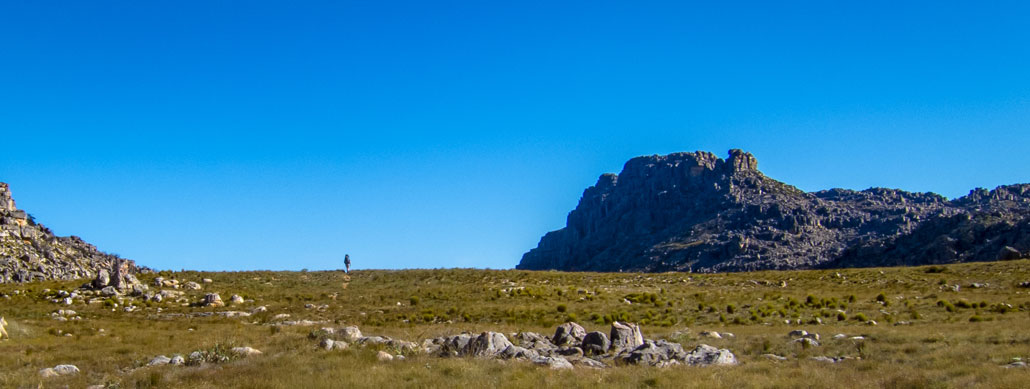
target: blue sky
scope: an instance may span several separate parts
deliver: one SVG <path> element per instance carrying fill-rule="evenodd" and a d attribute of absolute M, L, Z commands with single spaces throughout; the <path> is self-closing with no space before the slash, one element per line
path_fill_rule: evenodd
<path fill-rule="evenodd" d="M 76 234 L 106 250 L 156 268 L 220 270 L 261 269 L 335 269 L 349 252 L 358 268 L 513 267 L 545 232 L 561 227 L 584 189 L 634 156 L 681 151 L 745 149 L 755 153 L 765 174 L 804 189 L 892 187 L 958 197 L 975 188 L 1030 181 L 1030 6 L 1025 2 L 717 2 L 390 2 L 131 1 L 63 2 L 6 1 L 0 6 L 0 181 L 9 182 L 19 205 L 60 235 Z"/>

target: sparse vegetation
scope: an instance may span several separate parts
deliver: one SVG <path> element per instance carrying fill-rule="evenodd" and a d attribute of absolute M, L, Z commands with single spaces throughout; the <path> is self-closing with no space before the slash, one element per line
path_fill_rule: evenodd
<path fill-rule="evenodd" d="M 539 272 L 456 269 L 352 272 L 347 282 L 341 272 L 241 272 L 233 273 L 161 272 L 164 278 L 186 280 L 216 279 L 202 291 L 185 291 L 184 300 L 196 301 L 209 291 L 256 300 L 242 307 L 210 308 L 184 306 L 173 299 L 145 304 L 123 296 L 67 306 L 50 302 L 59 290 L 74 291 L 83 281 L 0 284 L 0 314 L 7 317 L 12 340 L 2 342 L 0 387 L 37 387 L 39 368 L 65 363 L 77 364 L 83 374 L 48 379 L 43 386 L 78 387 L 99 384 L 121 387 L 447 387 L 546 386 L 579 387 L 600 384 L 605 387 L 749 387 L 760 379 L 763 385 L 787 387 L 942 387 L 955 386 L 1020 387 L 1030 376 L 1027 370 L 999 368 L 1015 357 L 1025 357 L 1030 338 L 1024 330 L 1030 323 L 1030 296 L 1018 285 L 1030 279 L 1030 260 L 938 266 L 945 269 L 904 268 L 710 274 L 629 274 Z M 526 363 L 499 363 L 472 359 L 440 359 L 414 354 L 385 366 L 377 361 L 373 349 L 354 348 L 330 352 L 318 349 L 319 328 L 358 325 L 364 333 L 416 341 L 429 337 L 481 331 L 553 333 L 554 326 L 568 320 L 578 321 L 590 331 L 606 331 L 613 320 L 639 323 L 646 337 L 681 342 L 686 349 L 703 342 L 732 350 L 743 364 L 730 368 L 648 368 L 625 366 L 602 370 L 553 371 Z M 199 350 L 218 367 L 144 367 L 153 356 L 190 353 Z M 795 328 L 822 334 L 821 346 L 793 345 L 784 335 Z M 179 315 L 232 310 L 246 311 L 261 304 L 269 311 L 242 318 Z M 228 345 L 248 345 L 265 351 L 264 356 L 237 360 L 226 352 Z M 290 320 L 324 321 L 313 326 L 274 326 L 277 314 L 290 314 Z M 806 359 L 825 355 L 863 358 L 829 366 Z M 56 321 L 49 315 L 59 309 L 74 309 L 82 320 Z M 700 331 L 732 332 L 736 336 L 702 340 Z M 963 288 L 955 293 L 950 284 L 990 283 L 990 288 Z M 830 340 L 836 334 L 862 335 L 864 340 Z M 950 283 L 941 286 L 935 273 L 948 273 Z M 789 363 L 766 359 L 764 353 L 785 356 Z M 157 274 L 141 277 L 149 285 Z"/>

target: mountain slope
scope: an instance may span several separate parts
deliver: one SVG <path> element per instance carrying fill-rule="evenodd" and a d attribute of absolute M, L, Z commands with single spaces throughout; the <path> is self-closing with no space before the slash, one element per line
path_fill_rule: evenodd
<path fill-rule="evenodd" d="M 0 182 L 0 283 L 33 281 L 40 280 L 64 280 L 94 277 L 101 269 L 110 270 L 119 258 L 115 255 L 105 253 L 76 236 L 64 237 L 57 237 L 46 227 L 37 223 L 29 214 L 16 208 L 8 184 Z M 143 270 L 128 260 L 128 269 L 132 274 Z"/>
<path fill-rule="evenodd" d="M 569 214 L 566 228 L 545 234 L 538 246 L 525 254 L 517 269 L 553 269 L 579 271 L 690 271 L 703 272 L 942 263 L 996 259 L 1006 246 L 1016 247 L 1015 251 L 1030 249 L 1029 227 L 1030 185 L 1012 185 L 991 191 L 975 190 L 968 196 L 951 201 L 939 195 L 878 188 L 861 191 L 838 189 L 808 193 L 767 177 L 757 169 L 757 161 L 751 154 L 732 149 L 725 161 L 708 152 L 680 153 L 640 157 L 629 160 L 620 174 L 603 174 L 595 185 L 586 189 L 576 209 Z"/>

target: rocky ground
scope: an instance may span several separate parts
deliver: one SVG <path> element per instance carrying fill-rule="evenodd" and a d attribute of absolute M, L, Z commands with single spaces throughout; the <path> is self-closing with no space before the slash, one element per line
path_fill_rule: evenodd
<path fill-rule="evenodd" d="M 595 386 L 616 387 L 868 386 L 891 387 L 963 386 L 1016 387 L 1029 378 L 1026 326 L 1030 321 L 1030 261 L 1015 261 L 904 268 L 753 272 L 708 275 L 680 273 L 647 274 L 575 273 L 445 269 L 431 270 L 335 272 L 245 272 L 223 273 L 171 272 L 135 275 L 113 267 L 84 282 L 59 280 L 0 285 L 0 316 L 5 316 L 10 339 L 0 340 L 0 387 L 457 387 Z"/>

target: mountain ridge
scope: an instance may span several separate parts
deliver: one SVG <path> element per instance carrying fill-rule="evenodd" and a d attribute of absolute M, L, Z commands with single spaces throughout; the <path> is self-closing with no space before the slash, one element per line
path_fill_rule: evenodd
<path fill-rule="evenodd" d="M 17 208 L 8 184 L 0 181 L 0 283 L 25 282 L 44 280 L 64 280 L 90 278 L 110 269 L 123 268 L 129 273 L 138 273 L 149 269 L 137 266 L 133 261 L 123 259 L 116 255 L 103 252 L 77 236 L 59 237 L 54 235 L 51 230 L 40 224 L 27 212 Z"/>
<path fill-rule="evenodd" d="M 808 192 L 768 177 L 759 171 L 757 159 L 751 154 L 734 148 L 725 160 L 705 151 L 636 157 L 627 161 L 620 174 L 602 173 L 596 184 L 586 189 L 576 208 L 568 214 L 566 227 L 543 235 L 538 246 L 525 254 L 516 268 L 529 270 L 636 271 L 690 271 L 705 272 L 933 264 L 991 260 L 1023 256 L 1030 247 L 1030 184 L 1004 185 L 993 190 L 975 189 L 968 195 L 952 200 L 933 193 L 918 193 L 886 188 L 872 188 L 860 191 L 839 188 Z"/>

